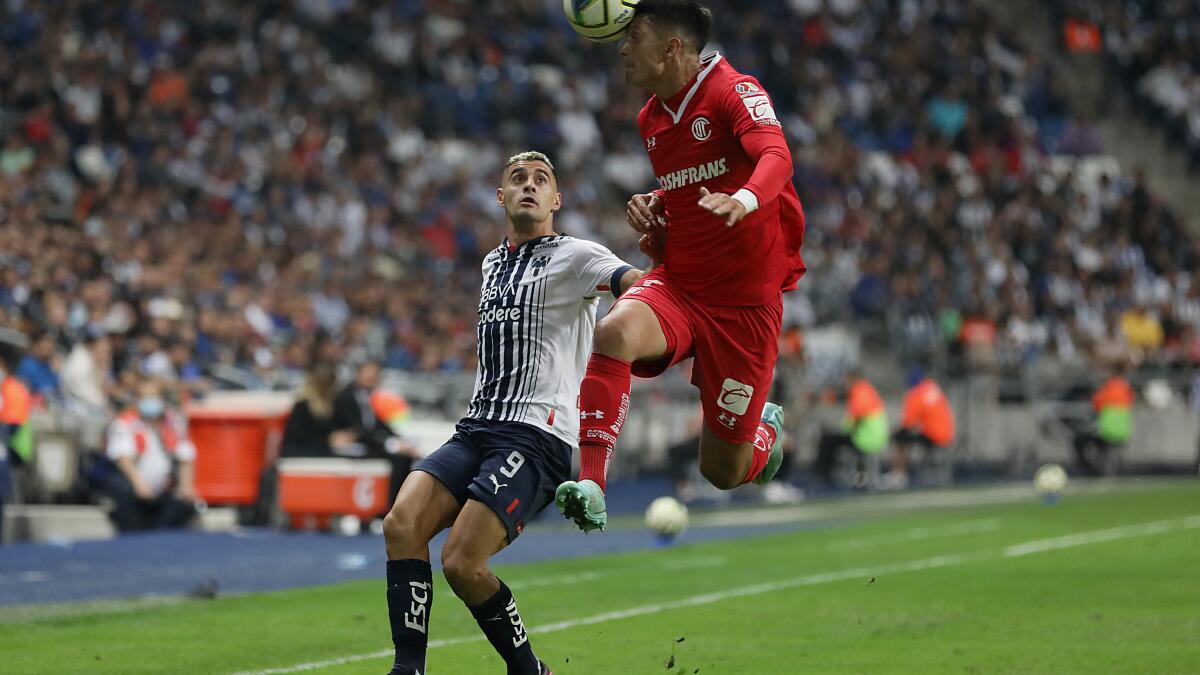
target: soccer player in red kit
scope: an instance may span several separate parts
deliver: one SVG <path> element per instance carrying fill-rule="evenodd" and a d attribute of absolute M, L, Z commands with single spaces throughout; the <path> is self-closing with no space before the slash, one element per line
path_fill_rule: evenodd
<path fill-rule="evenodd" d="M 620 51 L 627 82 L 653 93 L 638 117 L 638 126 L 661 189 L 632 197 L 626 214 L 632 227 L 659 242 L 662 264 L 631 288 L 596 327 L 592 353 L 580 391 L 580 480 L 562 483 L 555 494 L 557 507 L 583 530 L 603 529 L 607 520 L 604 492 L 607 467 L 628 411 L 631 374 L 651 378 L 688 357 L 694 357 L 692 382 L 700 390 L 705 422 L 699 448 L 700 470 L 714 486 L 727 490 L 748 482 L 764 484 L 776 474 L 782 457 L 782 409 L 765 401 L 772 382 L 782 315 L 782 292 L 793 289 L 804 271 L 800 250 L 805 225 L 801 205 L 791 181 L 792 158 L 768 94 L 755 78 L 737 72 L 718 52 L 700 56 L 713 27 L 711 12 L 694 0 L 640 0 Z"/>

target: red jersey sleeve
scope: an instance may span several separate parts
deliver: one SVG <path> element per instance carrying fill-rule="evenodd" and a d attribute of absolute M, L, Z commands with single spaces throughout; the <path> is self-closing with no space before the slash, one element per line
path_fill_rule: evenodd
<path fill-rule="evenodd" d="M 720 99 L 730 127 L 747 156 L 754 162 L 755 168 L 750 179 L 743 187 L 753 192 L 760 205 L 775 199 L 791 178 L 793 171 L 792 158 L 779 122 L 775 114 L 770 98 L 754 78 L 741 76 L 723 90 Z"/>

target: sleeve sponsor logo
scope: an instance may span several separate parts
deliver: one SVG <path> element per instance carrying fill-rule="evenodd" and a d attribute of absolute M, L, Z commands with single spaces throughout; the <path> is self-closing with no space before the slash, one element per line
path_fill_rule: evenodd
<path fill-rule="evenodd" d="M 751 82 L 740 82 L 735 85 L 735 90 L 740 96 L 744 97 L 760 93 L 761 90 L 758 86 Z"/>
<path fill-rule="evenodd" d="M 764 94 L 755 94 L 742 96 L 742 102 L 746 108 L 750 115 L 752 120 L 760 124 L 778 126 L 779 124 L 775 112 L 768 96 Z"/>

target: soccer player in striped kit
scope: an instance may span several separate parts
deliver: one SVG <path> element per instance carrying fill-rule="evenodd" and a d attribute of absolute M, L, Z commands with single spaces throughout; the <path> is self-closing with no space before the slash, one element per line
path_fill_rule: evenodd
<path fill-rule="evenodd" d="M 599 299 L 606 294 L 617 296 L 641 278 L 642 273 L 598 244 L 554 233 L 553 217 L 562 201 L 551 160 L 539 152 L 523 152 L 506 162 L 496 202 L 507 213 L 507 238 L 485 257 L 477 327 L 479 363 L 472 402 L 453 435 L 442 447 L 413 466 L 384 522 L 387 553 L 387 596 L 395 655 L 392 674 L 424 674 L 432 593 L 432 577 L 428 543 L 441 529 L 451 529 L 441 554 L 443 575 L 506 663 L 508 675 L 544 675 L 551 672 L 535 655 L 511 590 L 487 567 L 489 558 L 515 540 L 527 521 L 552 501 L 556 487 L 570 476 L 572 450 L 579 443 L 578 391 L 590 351 Z"/>

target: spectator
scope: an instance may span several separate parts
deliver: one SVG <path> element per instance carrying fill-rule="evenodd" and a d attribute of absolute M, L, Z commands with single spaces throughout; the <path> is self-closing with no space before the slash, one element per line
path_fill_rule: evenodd
<path fill-rule="evenodd" d="M 33 395 L 46 399 L 57 400 L 60 396 L 60 382 L 57 372 L 61 365 L 53 336 L 47 332 L 41 332 L 33 337 L 31 349 L 22 360 L 15 373 L 29 388 Z"/>
<path fill-rule="evenodd" d="M 112 389 L 112 344 L 110 338 L 103 334 L 92 334 L 74 347 L 62 367 L 61 380 L 61 387 L 67 403 L 88 412 L 107 415 L 111 409 L 109 393 Z"/>
<path fill-rule="evenodd" d="M 337 373 L 332 365 L 320 364 L 311 368 L 306 376 L 304 384 L 287 420 L 281 444 L 281 457 L 330 457 L 336 449 L 347 448 L 357 442 L 357 433 L 348 429 L 339 429 L 334 419 L 334 405 L 338 390 Z"/>
<path fill-rule="evenodd" d="M 169 408 L 165 399 L 163 385 L 157 380 L 144 377 L 136 387 L 137 398 L 135 406 L 119 415 L 110 425 L 107 436 L 107 456 L 118 467 L 109 478 L 108 492 L 115 502 L 112 518 L 118 530 L 123 533 L 149 529 L 186 527 L 197 514 L 194 475 L 195 448 L 188 437 L 186 421 L 180 413 Z"/>
<path fill-rule="evenodd" d="M 1082 430 L 1077 433 L 1074 442 L 1077 458 L 1082 469 L 1093 475 L 1115 475 L 1119 462 L 1119 450 L 1131 439 L 1133 428 L 1132 408 L 1134 400 L 1133 390 L 1124 376 L 1124 366 L 1118 365 L 1113 368 L 1111 375 L 1096 392 L 1092 399 L 1093 410 L 1096 414 L 1094 430 Z"/>
<path fill-rule="evenodd" d="M 838 454 L 847 449 L 855 451 L 864 477 L 862 484 L 873 488 L 879 486 L 879 455 L 886 449 L 889 435 L 886 408 L 878 392 L 872 384 L 862 376 L 862 372 L 856 369 L 847 374 L 847 401 L 841 434 L 823 430 L 818 445 L 815 473 L 828 485 L 834 484 L 833 472 L 839 461 Z"/>
<path fill-rule="evenodd" d="M 385 459 L 391 466 L 389 509 L 411 467 L 416 448 L 399 437 L 382 416 L 387 412 L 378 410 L 384 399 L 378 389 L 380 380 L 381 368 L 377 362 L 366 361 L 358 366 L 354 380 L 341 390 L 333 401 L 333 426 L 339 430 L 349 430 L 353 435 L 356 446 L 362 448 L 365 457 Z"/>
<path fill-rule="evenodd" d="M 25 385 L 10 374 L 20 361 L 20 348 L 10 340 L 8 335 L 0 334 L 0 543 L 4 542 L 2 536 L 4 504 L 9 499 L 12 486 L 9 467 L 11 462 L 24 462 L 30 459 L 32 448 L 29 425 L 26 423 L 29 411 L 29 393 Z"/>
<path fill-rule="evenodd" d="M 1099 52 L 1101 48 L 1101 38 L 1099 26 L 1083 15 L 1068 17 L 1063 24 L 1063 36 L 1064 44 L 1068 52 L 1079 54 L 1093 54 Z"/>
<path fill-rule="evenodd" d="M 1127 311 L 1120 316 L 1120 324 L 1121 332 L 1129 346 L 1144 353 L 1156 350 L 1164 345 L 1164 330 L 1157 316 L 1151 313 L 1143 306 L 1137 306 Z"/>
<path fill-rule="evenodd" d="M 899 428 L 893 436 L 896 446 L 891 469 L 885 481 L 888 486 L 902 490 L 909 482 L 908 472 L 910 449 L 919 447 L 926 457 L 936 448 L 944 450 L 952 444 L 955 436 L 955 425 L 953 411 L 945 394 L 935 380 L 926 376 L 922 368 L 915 368 L 909 375 L 909 388 L 904 398 L 902 418 Z"/>

